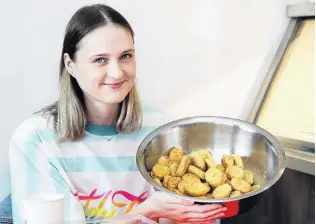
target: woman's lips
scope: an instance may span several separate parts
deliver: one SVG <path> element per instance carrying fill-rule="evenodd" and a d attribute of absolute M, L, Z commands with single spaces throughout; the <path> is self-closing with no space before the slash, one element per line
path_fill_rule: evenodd
<path fill-rule="evenodd" d="M 105 85 L 113 89 L 117 89 L 121 87 L 123 83 L 124 82 L 121 82 L 117 83 L 106 83 Z"/>

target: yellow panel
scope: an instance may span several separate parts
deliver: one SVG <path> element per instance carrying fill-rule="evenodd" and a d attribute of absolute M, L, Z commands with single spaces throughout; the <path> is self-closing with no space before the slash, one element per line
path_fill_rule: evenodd
<path fill-rule="evenodd" d="M 289 138 L 310 142 L 314 142 L 315 134 L 314 123 L 315 125 L 315 112 L 314 108 L 315 98 L 315 88 L 314 83 L 315 73 L 314 69 L 315 55 L 315 19 L 304 21 L 294 40 L 287 51 L 282 61 L 266 100 L 262 108 L 256 123 L 274 135 Z"/>

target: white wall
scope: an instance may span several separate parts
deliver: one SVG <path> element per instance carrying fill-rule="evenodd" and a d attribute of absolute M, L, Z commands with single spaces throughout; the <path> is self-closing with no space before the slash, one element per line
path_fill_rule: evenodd
<path fill-rule="evenodd" d="M 139 0 L 108 0 L 107 3 L 117 9 L 130 21 L 136 33 L 136 45 L 138 65 L 138 82 L 141 95 L 144 100 L 162 108 L 175 118 L 193 115 L 216 115 L 245 118 L 264 75 L 259 72 L 274 52 L 285 30 L 288 20 L 285 15 L 285 5 L 301 0 L 242 0 L 236 1 L 214 0 L 161 0 L 157 1 Z M 98 1 L 73 0 L 69 1 L 57 0 L 51 1 L 35 0 L 21 1 L 2 1 L 0 11 L 0 25 L 1 29 L 0 42 L 0 100 L 1 104 L 0 117 L 1 121 L 0 132 L 0 202 L 9 192 L 9 186 L 1 183 L 9 181 L 8 162 L 8 141 L 14 126 L 33 112 L 54 100 L 57 92 L 58 66 L 64 30 L 69 18 L 81 5 Z"/>

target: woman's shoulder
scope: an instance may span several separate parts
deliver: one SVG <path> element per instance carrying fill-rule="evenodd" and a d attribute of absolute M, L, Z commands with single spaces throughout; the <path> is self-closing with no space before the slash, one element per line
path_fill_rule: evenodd
<path fill-rule="evenodd" d="M 55 139 L 55 134 L 53 122 L 53 117 L 48 115 L 45 115 L 41 113 L 37 113 L 39 114 L 34 114 L 30 116 L 29 116 L 16 126 L 13 131 L 11 138 L 11 140 L 13 140 L 21 142 L 26 142 L 31 143 L 40 141 L 41 142 L 50 139 L 52 140 Z"/>

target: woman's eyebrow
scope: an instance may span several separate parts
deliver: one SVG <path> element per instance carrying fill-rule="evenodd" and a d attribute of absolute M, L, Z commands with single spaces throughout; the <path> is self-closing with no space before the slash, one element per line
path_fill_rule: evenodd
<path fill-rule="evenodd" d="M 110 55 L 106 53 L 103 53 L 99 54 L 93 55 L 90 57 L 88 58 L 91 59 L 95 57 L 105 56 L 109 56 Z M 125 50 L 120 54 L 123 54 L 129 52 L 133 52 L 136 50 L 134 48 L 130 48 L 132 49 Z"/>
<path fill-rule="evenodd" d="M 133 52 L 136 50 L 133 48 L 126 50 L 121 53 Z"/>

